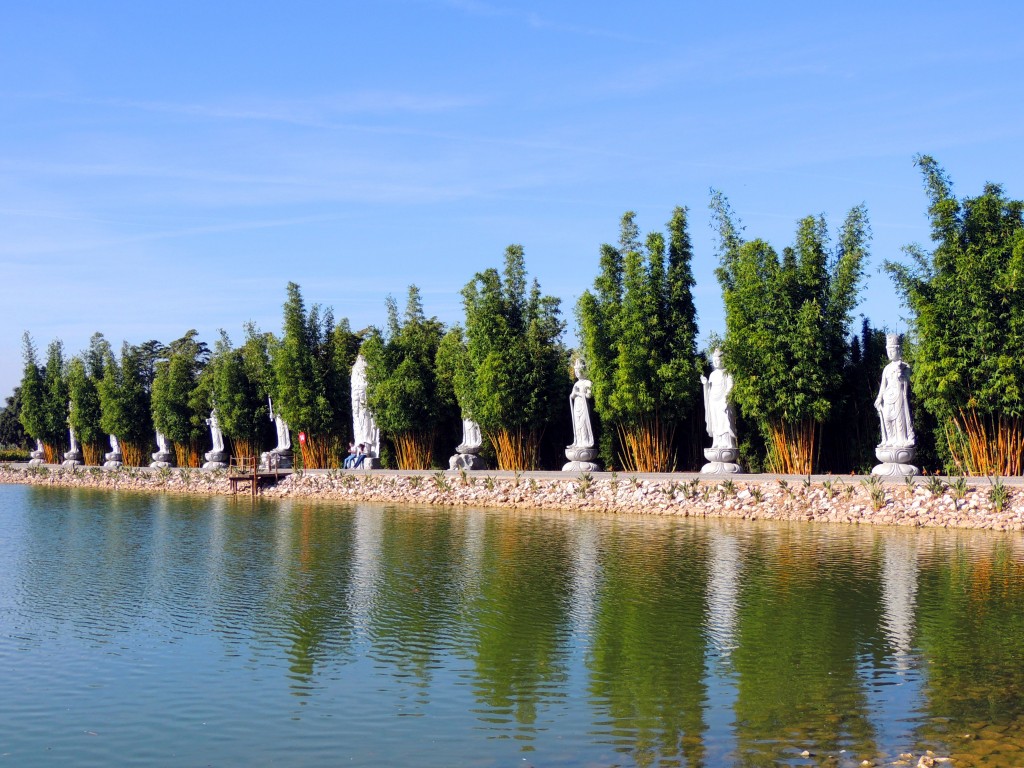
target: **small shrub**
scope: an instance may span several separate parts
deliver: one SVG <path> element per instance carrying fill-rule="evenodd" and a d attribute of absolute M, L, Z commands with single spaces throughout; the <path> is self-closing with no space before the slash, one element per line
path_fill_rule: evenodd
<path fill-rule="evenodd" d="M 861 481 L 867 490 L 873 509 L 877 511 L 885 505 L 885 490 L 882 482 L 879 477 L 873 475 Z"/>
<path fill-rule="evenodd" d="M 1010 494 L 1009 488 L 1005 485 L 999 476 L 990 478 L 991 487 L 989 491 L 988 497 L 996 512 L 1001 512 L 1004 508 L 1009 500 Z"/>
<path fill-rule="evenodd" d="M 951 487 L 954 499 L 959 500 L 964 499 L 969 489 L 965 476 L 961 476 L 955 480 Z"/>
<path fill-rule="evenodd" d="M 493 476 L 487 476 L 484 478 L 484 482 L 485 488 L 489 491 L 493 491 L 495 487 L 495 481 Z"/>
<path fill-rule="evenodd" d="M 931 494 L 934 497 L 941 495 L 945 492 L 946 486 L 938 476 L 928 476 L 925 484 L 926 488 Z"/>
<path fill-rule="evenodd" d="M 451 491 L 452 487 L 442 470 L 434 473 L 433 478 L 435 484 L 438 490 L 445 492 Z"/>
<path fill-rule="evenodd" d="M 590 494 L 593 483 L 593 476 L 588 471 L 580 474 L 577 482 L 576 491 L 580 497 L 585 497 Z"/>
<path fill-rule="evenodd" d="M 751 496 L 755 503 L 760 503 L 763 501 L 764 497 L 763 491 L 758 486 L 750 490 Z"/>

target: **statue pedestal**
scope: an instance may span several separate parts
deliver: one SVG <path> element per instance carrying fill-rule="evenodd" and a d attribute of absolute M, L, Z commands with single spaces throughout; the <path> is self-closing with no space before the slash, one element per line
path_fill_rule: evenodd
<path fill-rule="evenodd" d="M 450 458 L 449 463 L 450 470 L 457 470 L 461 469 L 468 470 L 482 470 L 486 469 L 486 464 L 476 453 L 464 452 L 461 449 L 465 446 L 460 446 L 456 448 L 457 453 Z"/>
<path fill-rule="evenodd" d="M 173 452 L 167 451 L 158 451 L 158 452 L 151 454 L 152 462 L 149 466 L 154 469 L 169 468 L 174 466 L 175 462 L 175 456 Z"/>
<path fill-rule="evenodd" d="M 81 451 L 75 450 L 66 452 L 63 456 L 64 460 L 61 466 L 70 467 L 84 466 L 83 456 Z"/>
<path fill-rule="evenodd" d="M 737 462 L 739 452 L 737 448 L 720 448 L 712 447 L 704 449 L 704 455 L 708 462 L 700 469 L 701 474 L 709 474 L 713 475 L 742 473 L 742 469 Z"/>
<path fill-rule="evenodd" d="M 565 455 L 568 461 L 563 467 L 561 471 L 570 472 L 574 471 L 585 472 L 600 471 L 601 467 L 595 460 L 597 456 L 597 449 L 593 447 L 586 447 L 568 446 L 565 450 Z"/>
<path fill-rule="evenodd" d="M 291 449 L 275 450 L 262 453 L 260 459 L 260 465 L 268 470 L 277 469 L 291 469 L 293 466 L 293 453 Z"/>
<path fill-rule="evenodd" d="M 227 451 L 210 451 L 205 454 L 206 461 L 201 468 L 206 470 L 227 469 L 229 457 Z"/>
<path fill-rule="evenodd" d="M 872 475 L 884 477 L 909 477 L 918 475 L 919 471 L 917 467 L 911 464 L 916 454 L 916 449 L 914 445 L 904 446 L 886 446 L 878 445 L 875 450 L 876 457 L 881 463 L 872 469 Z"/>
<path fill-rule="evenodd" d="M 112 451 L 104 455 L 105 461 L 103 465 L 104 468 L 116 468 L 123 465 L 123 455 L 119 452 Z"/>
<path fill-rule="evenodd" d="M 42 450 L 34 450 L 30 452 L 30 459 L 28 463 L 29 466 L 40 466 L 45 464 L 45 452 Z"/>

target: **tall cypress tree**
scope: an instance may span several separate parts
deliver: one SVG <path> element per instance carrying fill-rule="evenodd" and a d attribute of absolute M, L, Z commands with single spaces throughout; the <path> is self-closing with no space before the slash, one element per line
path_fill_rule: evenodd
<path fill-rule="evenodd" d="M 842 385 L 848 325 L 858 298 L 869 233 L 866 210 L 860 205 L 849 211 L 835 249 L 831 251 L 824 217 L 807 217 L 799 221 L 795 244 L 780 255 L 764 240 L 743 241 L 725 197 L 716 191 L 710 202 L 719 230 L 721 262 L 716 274 L 721 285 L 726 312 L 726 334 L 724 345 L 727 366 L 734 377 L 733 397 L 745 416 L 759 424 L 768 445 L 768 466 L 775 472 L 809 474 L 816 463 L 820 427 L 829 417 Z"/>
<path fill-rule="evenodd" d="M 948 470 L 971 474 L 1021 474 L 1024 469 L 1024 201 L 1008 199 L 1000 185 L 987 183 L 979 196 L 957 200 L 948 176 L 931 156 L 914 158 L 922 171 L 928 198 L 934 250 L 930 255 L 915 245 L 904 249 L 912 259 L 910 265 L 886 261 L 885 266 L 912 313 L 910 358 L 914 393 L 937 422 L 936 441 Z"/>
<path fill-rule="evenodd" d="M 142 466 L 153 443 L 153 427 L 151 415 L 151 393 L 149 388 L 150 352 L 145 346 L 138 346 L 123 342 L 119 361 L 109 349 L 104 364 L 104 374 L 98 385 L 102 414 L 101 425 L 105 433 L 117 435 L 126 466 Z"/>
<path fill-rule="evenodd" d="M 290 282 L 287 287 L 288 297 L 284 305 L 284 324 L 282 338 L 270 346 L 275 406 L 292 429 L 305 435 L 305 441 L 300 443 L 304 466 L 309 468 L 335 466 L 340 460 L 344 441 L 351 429 L 350 374 L 356 338 L 350 330 L 347 319 L 335 324 L 332 310 L 314 305 L 307 313 L 299 285 Z"/>
<path fill-rule="evenodd" d="M 602 455 L 608 466 L 621 466 L 634 471 L 669 471 L 676 463 L 673 437 L 678 425 L 690 416 L 696 398 L 699 368 L 696 350 L 696 315 L 692 295 L 692 252 L 687 229 L 687 210 L 676 208 L 668 225 L 668 249 L 663 234 L 651 232 L 642 246 L 633 211 L 622 216 L 618 248 L 605 244 L 600 249 L 600 269 L 592 290 L 584 293 L 577 306 L 584 357 L 594 386 L 595 409 L 605 427 L 600 438 Z"/>
<path fill-rule="evenodd" d="M 568 418 L 561 414 L 567 388 L 566 372 L 569 359 L 561 339 L 565 324 L 560 317 L 559 299 L 542 294 L 538 282 L 534 280 L 528 290 L 523 248 L 517 244 L 507 247 L 503 274 L 492 268 L 479 273 L 462 290 L 466 318 L 464 355 L 461 359 L 452 336 L 444 346 L 450 369 L 460 371 L 456 389 L 460 408 L 467 417 L 476 420 L 494 449 L 499 469 L 531 469 L 538 467 L 540 445 L 545 429 L 556 418 Z"/>
<path fill-rule="evenodd" d="M 54 434 L 50 430 L 50 421 L 47 415 L 46 386 L 44 379 L 44 368 L 38 364 L 38 354 L 30 334 L 26 331 L 23 336 L 23 348 L 24 370 L 21 384 L 22 402 L 19 418 L 25 430 L 32 438 L 43 442 L 47 463 L 56 463 L 62 456 L 61 446 L 64 435 L 63 429 Z"/>
<path fill-rule="evenodd" d="M 386 334 L 374 328 L 363 344 L 361 350 L 367 362 L 367 402 L 383 435 L 394 443 L 399 469 L 428 469 L 432 464 L 436 439 L 440 432 L 458 418 L 453 396 L 445 397 L 445 389 L 438 384 L 437 351 L 444 333 L 443 324 L 435 317 L 427 318 L 424 312 L 419 289 L 410 285 L 404 317 L 400 319 L 396 302 L 390 296 L 386 303 L 388 318 Z"/>
<path fill-rule="evenodd" d="M 103 431 L 101 422 L 102 412 L 98 386 L 103 377 L 103 360 L 104 352 L 109 346 L 101 334 L 96 333 L 91 337 L 89 350 L 71 360 L 68 366 L 68 383 L 71 405 L 69 421 L 82 445 L 84 462 L 88 465 L 96 465 L 101 463 L 106 452 L 110 450 L 107 434 Z"/>

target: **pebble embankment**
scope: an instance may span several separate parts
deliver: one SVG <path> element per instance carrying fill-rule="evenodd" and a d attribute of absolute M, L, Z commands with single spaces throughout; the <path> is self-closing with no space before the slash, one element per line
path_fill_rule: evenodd
<path fill-rule="evenodd" d="M 912 484 L 859 477 L 807 478 L 742 475 L 724 479 L 684 474 L 648 476 L 609 473 L 553 475 L 546 473 L 346 471 L 336 470 L 295 473 L 260 491 L 262 497 L 458 507 L 506 508 L 708 517 L 1018 531 L 1024 530 L 1024 486 L 985 479 L 916 478 Z M 227 496 L 231 492 L 225 471 L 77 468 L 0 464 L 0 483 Z"/>

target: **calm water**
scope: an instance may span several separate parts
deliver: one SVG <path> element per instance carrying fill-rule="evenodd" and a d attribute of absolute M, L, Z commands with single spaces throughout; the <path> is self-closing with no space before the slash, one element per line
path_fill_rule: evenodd
<path fill-rule="evenodd" d="M 0 766 L 223 765 L 596 766 L 625 765 L 852 765 L 927 748 L 961 757 L 957 764 L 1024 765 L 1024 543 L 1020 536 L 586 516 L 187 499 L 0 485 Z"/>

